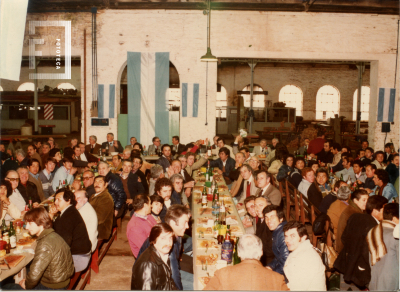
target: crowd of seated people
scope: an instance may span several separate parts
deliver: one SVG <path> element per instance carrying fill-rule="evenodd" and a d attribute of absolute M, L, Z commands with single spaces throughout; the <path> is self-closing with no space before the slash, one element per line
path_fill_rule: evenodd
<path fill-rule="evenodd" d="M 25 216 L 32 226 L 27 229 L 34 235 L 54 233 L 52 242 L 66 242 L 53 249 L 68 250 L 63 263 L 66 269 L 58 285 L 50 284 L 47 278 L 32 278 L 39 270 L 30 271 L 25 282 L 20 283 L 20 288 L 33 287 L 62 288 L 67 286 L 72 266 L 75 273 L 86 269 L 97 245 L 110 239 L 113 227 L 120 227 L 119 221 L 130 211 L 130 219 L 126 231 L 129 244 L 136 261 L 132 271 L 132 289 L 194 289 L 182 280 L 180 265 L 181 251 L 190 252 L 192 239 L 184 232 L 189 228 L 191 215 L 191 199 L 195 171 L 208 164 L 224 177 L 235 203 L 244 206 L 248 213 L 241 218 L 249 236 L 239 247 L 239 254 L 243 255 L 241 267 L 216 273 L 207 286 L 207 290 L 231 289 L 220 281 L 250 267 L 271 280 L 242 287 L 243 289 L 286 290 L 326 290 L 324 268 L 319 256 L 312 247 L 305 226 L 286 217 L 279 183 L 288 181 L 321 212 L 329 216 L 333 231 L 334 248 L 338 251 L 337 270 L 344 274 L 345 279 L 363 288 L 369 287 L 368 276 L 373 274 L 373 289 L 393 287 L 393 261 L 387 260 L 392 251 L 382 252 L 375 241 L 361 243 L 363 236 L 379 237 L 381 245 L 399 247 L 388 234 L 398 223 L 398 214 L 394 210 L 398 196 L 399 156 L 390 144 L 386 144 L 383 151 L 375 151 L 364 140 L 361 148 L 355 151 L 329 140 L 321 132 L 314 140 L 306 139 L 297 156 L 289 153 L 287 147 L 276 138 L 269 146 L 264 138 L 252 151 L 246 140 L 238 136 L 230 147 L 222 137 L 214 136 L 212 148 L 217 157 L 210 160 L 204 148 L 207 143 L 200 140 L 184 145 L 180 143 L 179 135 L 172 137 L 172 145 L 162 143 L 158 137 L 153 137 L 151 145 L 146 145 L 149 154 L 160 154 L 159 159 L 151 164 L 143 155 L 143 147 L 134 136 L 125 148 L 112 134 L 108 133 L 103 143 L 99 144 L 95 135 L 90 136 L 87 146 L 74 137 L 63 150 L 51 137 L 47 142 L 35 141 L 27 147 L 27 154 L 20 148 L 12 156 L 1 147 L 1 171 L 0 196 L 2 208 L 1 217 L 8 222 Z M 361 273 L 354 268 L 351 272 L 344 268 L 350 260 L 345 254 L 354 252 L 361 260 L 367 250 L 376 257 L 374 264 Z M 52 196 L 55 202 L 48 212 L 38 205 Z M 110 163 L 99 159 L 99 155 L 109 155 L 113 152 L 119 153 L 112 156 Z M 43 275 L 51 275 L 52 261 L 48 267 L 39 267 L 46 270 Z M 157 263 L 149 273 L 148 261 Z M 384 284 L 378 276 L 383 274 L 388 277 Z M 355 232 L 359 226 L 365 227 L 362 232 Z M 355 240 L 362 251 L 354 249 Z M 268 269 L 257 271 L 258 265 Z M 26 204 L 33 207 L 26 213 Z M 253 247 L 258 253 L 248 253 Z"/>

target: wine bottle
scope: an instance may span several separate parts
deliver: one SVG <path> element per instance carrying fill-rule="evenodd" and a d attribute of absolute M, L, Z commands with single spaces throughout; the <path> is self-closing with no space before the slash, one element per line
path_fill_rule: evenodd
<path fill-rule="evenodd" d="M 207 207 L 207 195 L 206 186 L 204 186 L 202 194 L 202 198 L 201 203 L 202 203 L 202 207 Z"/>
<path fill-rule="evenodd" d="M 16 248 L 16 232 L 13 226 L 13 222 L 10 222 L 9 236 L 10 240 L 10 247 L 12 248 Z"/>
<path fill-rule="evenodd" d="M 5 222 L 5 219 L 3 219 L 2 222 L 1 231 L 2 235 L 7 232 L 8 232 L 8 230 L 7 226 Z"/>
<path fill-rule="evenodd" d="M 210 142 L 211 141 L 208 141 L 207 150 L 207 154 L 210 158 L 212 155 L 211 147 Z"/>

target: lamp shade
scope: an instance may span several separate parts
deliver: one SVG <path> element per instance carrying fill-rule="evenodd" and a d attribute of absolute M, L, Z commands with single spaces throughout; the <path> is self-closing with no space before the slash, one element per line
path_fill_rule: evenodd
<path fill-rule="evenodd" d="M 211 48 L 209 47 L 207 47 L 207 53 L 201 57 L 201 61 L 204 62 L 216 62 L 218 61 L 217 57 L 213 56 L 211 52 Z"/>

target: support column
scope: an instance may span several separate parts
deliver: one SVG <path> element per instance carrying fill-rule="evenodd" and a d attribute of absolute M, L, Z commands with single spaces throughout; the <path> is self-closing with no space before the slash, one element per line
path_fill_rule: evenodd
<path fill-rule="evenodd" d="M 361 112 L 361 98 L 362 88 L 363 78 L 363 74 L 365 70 L 365 64 L 363 63 L 359 64 L 361 65 L 357 65 L 358 71 L 358 85 L 357 104 L 356 123 L 356 134 L 360 134 L 360 130 Z"/>
<path fill-rule="evenodd" d="M 257 64 L 258 63 L 253 61 L 255 60 L 250 60 L 252 61 L 248 63 L 251 69 L 251 73 L 250 92 L 250 101 L 249 120 L 249 134 L 252 133 L 253 133 L 253 128 L 252 130 L 253 124 L 254 113 L 253 110 L 253 94 L 254 76 L 254 69 Z"/>
<path fill-rule="evenodd" d="M 39 134 L 38 127 L 38 81 L 36 77 L 38 72 L 38 65 L 40 61 L 37 61 L 35 56 L 35 70 L 34 89 L 34 134 L 37 135 Z"/>

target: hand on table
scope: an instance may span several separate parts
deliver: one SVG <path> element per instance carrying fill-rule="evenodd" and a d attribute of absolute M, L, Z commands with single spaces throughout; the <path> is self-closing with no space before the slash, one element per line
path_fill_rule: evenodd
<path fill-rule="evenodd" d="M 25 283 L 26 279 L 24 279 L 20 281 L 19 284 L 23 289 L 26 289 Z"/>

